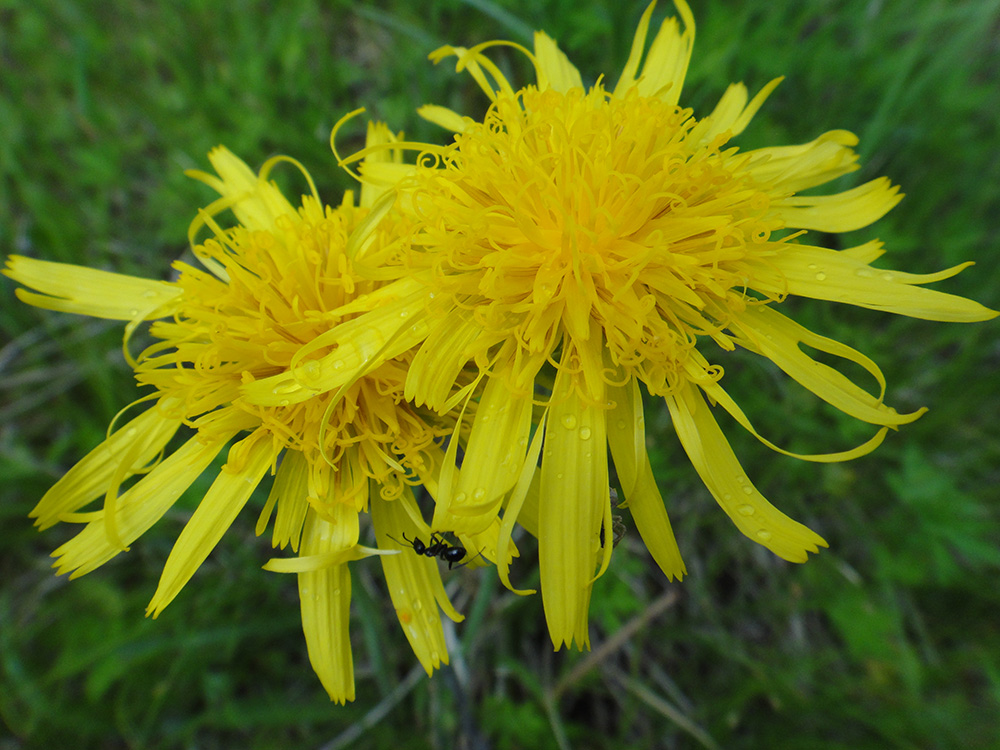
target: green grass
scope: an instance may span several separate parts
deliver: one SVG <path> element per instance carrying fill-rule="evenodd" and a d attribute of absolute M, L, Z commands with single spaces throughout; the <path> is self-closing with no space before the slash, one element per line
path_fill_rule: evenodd
<path fill-rule="evenodd" d="M 1000 401 L 998 324 L 942 325 L 816 303 L 792 307 L 797 320 L 872 355 L 887 373 L 890 403 L 904 411 L 926 404 L 932 410 L 865 459 L 838 465 L 803 464 L 771 453 L 731 423 L 723 425 L 752 477 L 774 504 L 819 531 L 832 546 L 804 567 L 787 565 L 739 535 L 713 503 L 682 454 L 663 409 L 647 404 L 655 468 L 691 575 L 680 585 L 663 581 L 631 529 L 593 596 L 591 654 L 550 651 L 539 598 L 514 598 L 486 570 L 451 573 L 454 598 L 468 619 L 456 627 L 452 668 L 427 681 L 409 652 L 377 575 L 355 565 L 353 614 L 358 700 L 345 708 L 330 705 L 307 662 L 293 579 L 259 570 L 270 553 L 248 514 L 240 520 L 177 601 L 155 622 L 142 615 L 193 496 L 113 563 L 75 582 L 52 577 L 47 554 L 69 536 L 65 528 L 36 533 L 25 516 L 50 483 L 102 439 L 108 420 L 133 397 L 132 378 L 121 357 L 121 326 L 28 308 L 2 283 L 0 378 L 0 716 L 0 750 L 35 748 L 533 747 L 640 748 L 990 748 L 996 740 L 1000 710 Z M 530 29 L 545 28 L 592 81 L 602 71 L 614 82 L 644 4 L 546 0 L 530 4 L 484 0 L 317 2 L 12 2 L 0 5 L 0 250 L 159 278 L 186 248 L 187 223 L 212 196 L 182 170 L 207 167 L 207 149 L 222 142 L 254 166 L 281 152 L 305 162 L 330 203 L 350 184 L 329 153 L 329 129 L 357 105 L 422 139 L 442 137 L 412 111 L 430 101 L 480 113 L 485 103 L 469 80 L 424 61 L 434 47 L 504 38 L 530 44 Z M 832 240 L 845 246 L 876 235 L 887 242 L 886 265 L 923 273 L 970 259 L 979 264 L 943 286 L 1000 308 L 998 249 L 1000 66 L 997 1 L 694 2 L 699 37 L 683 101 L 705 114 L 732 79 L 757 89 L 779 74 L 788 76 L 739 142 L 746 147 L 806 140 L 830 128 L 858 133 L 865 167 L 842 186 L 884 174 L 903 186 L 908 198 L 876 227 Z M 729 388 L 763 433 L 790 449 L 814 452 L 844 447 L 863 434 L 755 361 L 726 361 Z M 500 55 L 506 71 L 525 77 L 529 68 L 515 55 Z M 527 563 L 514 572 L 523 587 L 533 576 Z"/>

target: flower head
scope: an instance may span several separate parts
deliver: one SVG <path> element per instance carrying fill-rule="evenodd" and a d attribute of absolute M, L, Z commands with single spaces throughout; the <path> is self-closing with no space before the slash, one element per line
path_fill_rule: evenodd
<path fill-rule="evenodd" d="M 537 33 L 533 52 L 505 42 L 437 50 L 431 59 L 457 58 L 457 70 L 470 72 L 492 102 L 481 122 L 436 105 L 422 108 L 421 115 L 455 132 L 452 145 L 408 144 L 422 154 L 411 168 L 368 161 L 359 171 L 367 186 L 395 195 L 396 207 L 413 222 L 411 242 L 397 260 L 399 278 L 428 286 L 426 338 L 414 357 L 406 377 L 406 397 L 434 409 L 452 408 L 454 378 L 473 362 L 485 377 L 456 488 L 439 498 L 433 526 L 477 531 L 506 506 L 499 549 L 518 515 L 538 533 L 543 602 L 553 644 L 588 643 L 587 610 L 592 583 L 608 564 L 612 548 L 603 531 L 610 528 L 608 446 L 628 505 L 645 544 L 668 578 L 686 572 L 646 455 L 640 385 L 665 400 L 683 448 L 715 499 L 743 533 L 788 561 L 801 562 L 827 542 L 771 505 L 750 481 L 716 422 L 712 406 L 721 407 L 766 445 L 793 456 L 764 439 L 723 386 L 723 369 L 711 360 L 714 351 L 741 349 L 763 356 L 821 399 L 877 429 L 870 440 L 848 451 L 797 457 L 815 461 L 844 461 L 874 449 L 890 429 L 918 418 L 923 410 L 903 415 L 883 402 L 884 379 L 877 365 L 862 353 L 796 324 L 778 309 L 788 296 L 810 297 L 933 320 L 979 321 L 997 314 L 970 300 L 921 287 L 959 273 L 967 264 L 924 276 L 871 267 L 883 249 L 878 241 L 839 251 L 811 244 L 806 231 L 837 233 L 865 227 L 886 214 L 903 196 L 885 177 L 828 196 L 802 193 L 856 169 L 855 136 L 847 131 L 826 132 L 809 143 L 744 151 L 732 144 L 781 79 L 772 81 L 751 99 L 743 84 L 731 84 L 712 113 L 699 117 L 679 103 L 694 38 L 694 20 L 684 0 L 676 1 L 684 25 L 668 18 L 646 52 L 652 4 L 642 17 L 626 66 L 612 90 L 600 79 L 587 90 L 579 73 L 550 37 Z M 514 87 L 484 52 L 496 45 L 514 46 L 535 66 L 536 83 Z M 803 351 L 802 344 L 865 369 L 880 386 L 875 394 Z M 502 554 L 497 564 L 505 581 L 508 561 Z M 343 163 L 372 155 L 368 148 Z M 540 454 L 540 477 L 530 483 Z"/>
<path fill-rule="evenodd" d="M 192 225 L 192 236 L 207 223 L 215 237 L 192 246 L 202 268 L 177 261 L 175 281 L 163 282 L 13 256 L 4 273 L 36 291 L 17 290 L 22 300 L 41 307 L 129 321 L 127 337 L 141 321 L 154 320 L 148 332 L 155 341 L 132 362 L 138 383 L 151 389 L 152 407 L 119 428 L 52 487 L 31 514 L 42 529 L 61 521 L 86 524 L 79 534 L 55 551 L 57 571 L 84 575 L 118 555 L 162 517 L 223 449 L 228 448 L 227 461 L 179 536 L 147 611 L 155 617 L 172 601 L 210 553 L 268 473 L 276 477 L 256 528 L 262 534 L 275 513 L 273 545 L 298 551 L 298 558 L 271 560 L 266 569 L 297 573 L 305 635 L 312 664 L 332 699 L 341 702 L 355 697 L 348 625 L 351 585 L 348 563 L 379 553 L 401 625 L 428 673 L 448 659 L 437 605 L 454 619 L 462 619 L 446 598 L 435 559 L 399 553 L 398 539 L 429 535 L 410 488 L 440 464 L 438 440 L 449 431 L 439 416 L 433 423 L 402 397 L 409 356 L 370 358 L 358 355 L 359 337 L 351 305 L 379 294 L 380 282 L 359 278 L 349 257 L 355 245 L 379 241 L 391 222 L 365 222 L 374 209 L 368 190 L 356 206 L 350 193 L 338 208 L 324 207 L 313 192 L 295 209 L 266 177 L 270 164 L 258 176 L 226 149 L 218 148 L 209 157 L 218 174 L 192 173 L 221 195 Z M 355 346 L 337 361 L 346 374 L 339 386 L 301 398 L 278 397 L 267 406 L 248 402 L 242 392 L 265 379 L 314 368 L 304 356 L 335 351 L 345 339 Z M 370 512 L 379 549 L 359 545 L 361 513 Z M 215 217 L 228 207 L 239 223 L 224 230 Z M 195 433 L 178 448 L 167 447 L 182 426 Z M 369 143 L 392 139 L 383 127 L 370 129 Z M 83 510 L 102 497 L 102 508 Z"/>

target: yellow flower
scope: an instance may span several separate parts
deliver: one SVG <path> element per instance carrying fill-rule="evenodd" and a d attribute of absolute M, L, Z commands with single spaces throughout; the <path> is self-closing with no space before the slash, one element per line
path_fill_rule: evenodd
<path fill-rule="evenodd" d="M 155 341 L 133 363 L 138 383 L 151 387 L 154 406 L 117 429 L 50 489 L 31 514 L 42 529 L 60 522 L 85 523 L 83 530 L 55 552 L 57 572 L 84 575 L 116 556 L 161 518 L 228 444 L 228 459 L 175 543 L 147 612 L 155 617 L 175 598 L 232 523 L 266 474 L 275 473 L 273 486 L 256 528 L 261 535 L 275 514 L 273 545 L 298 551 L 298 558 L 270 560 L 265 569 L 297 573 L 304 632 L 311 662 L 332 700 L 343 702 L 354 698 L 353 666 L 348 627 L 351 585 L 348 563 L 379 553 L 393 602 L 407 638 L 428 673 L 448 660 L 438 605 L 454 620 L 462 619 L 445 596 L 436 559 L 405 552 L 393 539 L 430 538 L 410 488 L 441 463 L 438 439 L 451 430 L 429 423 L 402 395 L 409 355 L 373 360 L 350 306 L 379 296 L 380 283 L 358 278 L 349 254 L 366 243 L 393 242 L 382 235 L 391 222 L 368 221 L 378 213 L 367 190 L 356 207 L 350 192 L 338 208 L 323 207 L 313 191 L 296 210 L 266 178 L 271 162 L 258 176 L 226 149 L 218 148 L 209 157 L 218 174 L 191 173 L 222 195 L 191 226 L 193 249 L 205 270 L 177 261 L 175 282 L 164 282 L 13 256 L 4 273 L 35 291 L 17 290 L 22 301 L 45 308 L 128 321 L 126 340 L 137 325 L 151 319 L 150 334 Z M 323 393 L 262 406 L 246 401 L 240 393 L 265 379 L 295 372 L 304 353 L 334 353 L 341 380 Z M 359 545 L 360 513 L 369 510 L 379 549 Z M 240 224 L 224 231 L 213 217 L 230 207 Z M 370 129 L 369 144 L 393 139 L 384 126 Z M 193 235 L 207 223 L 215 237 L 195 246 Z M 181 427 L 194 432 L 180 447 L 167 446 Z M 84 509 L 102 497 L 102 507 Z"/>
<path fill-rule="evenodd" d="M 808 143 L 743 151 L 731 145 L 780 81 L 775 79 L 751 98 L 743 84 L 731 84 L 711 113 L 700 118 L 678 104 L 694 41 L 694 19 L 684 0 L 675 0 L 682 20 L 666 19 L 643 58 L 653 5 L 643 14 L 625 68 L 611 91 L 601 78 L 590 90 L 552 38 L 537 32 L 533 53 L 510 42 L 491 42 L 472 48 L 441 47 L 430 58 L 458 57 L 456 69 L 469 72 L 493 102 L 481 122 L 436 105 L 422 108 L 422 116 L 456 133 L 452 145 L 403 144 L 421 154 L 414 166 L 367 161 L 359 170 L 364 184 L 394 197 L 396 207 L 413 221 L 412 245 L 395 256 L 400 284 L 427 284 L 426 335 L 406 374 L 406 395 L 417 404 L 444 411 L 454 406 L 454 379 L 472 362 L 486 375 L 455 489 L 442 488 L 432 527 L 478 532 L 505 506 L 500 550 L 517 519 L 538 533 L 542 596 L 553 644 L 588 644 L 587 612 L 592 584 L 611 558 L 608 447 L 636 526 L 665 575 L 679 578 L 686 572 L 646 454 L 640 385 L 665 400 L 681 443 L 702 480 L 741 532 L 788 561 L 801 562 L 827 542 L 771 505 L 750 481 L 716 422 L 712 406 L 720 406 L 766 445 L 792 456 L 760 436 L 722 384 L 723 369 L 709 359 L 713 351 L 740 348 L 767 358 L 798 383 L 846 414 L 878 427 L 872 439 L 846 452 L 796 456 L 811 461 L 841 461 L 873 451 L 889 430 L 918 418 L 924 410 L 902 415 L 883 403 L 885 380 L 877 365 L 859 351 L 806 329 L 778 311 L 787 296 L 810 297 L 931 320 L 977 322 L 997 314 L 972 301 L 920 286 L 956 275 L 966 264 L 924 276 L 871 267 L 883 251 L 878 241 L 839 251 L 810 244 L 805 230 L 834 233 L 866 227 L 889 211 L 902 197 L 885 177 L 830 196 L 802 193 L 856 169 L 855 135 L 837 129 Z M 535 68 L 537 83 L 516 89 L 483 52 L 499 44 L 523 51 Z M 802 345 L 864 368 L 880 386 L 875 394 L 804 351 Z M 381 255 L 358 256 L 359 273 L 387 273 Z M 375 146 L 342 161 L 346 166 L 380 151 Z M 509 558 L 500 554 L 497 565 L 506 584 Z M 541 397 L 544 409 L 533 417 L 532 406 Z M 540 478 L 532 476 L 540 452 Z"/>

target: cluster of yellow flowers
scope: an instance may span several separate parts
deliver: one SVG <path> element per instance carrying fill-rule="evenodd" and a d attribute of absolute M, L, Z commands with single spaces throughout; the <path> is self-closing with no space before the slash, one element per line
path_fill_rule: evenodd
<path fill-rule="evenodd" d="M 268 178 L 277 158 L 255 173 L 224 147 L 208 154 L 216 174 L 191 173 L 220 195 L 191 224 L 191 245 L 200 267 L 176 261 L 172 281 L 150 280 L 12 255 L 4 272 L 22 285 L 20 300 L 39 307 L 126 321 L 126 340 L 146 320 L 153 343 L 131 362 L 151 408 L 119 425 L 44 496 L 31 515 L 43 530 L 59 522 L 84 523 L 79 534 L 55 551 L 57 571 L 84 575 L 121 553 L 164 515 L 224 448 L 228 459 L 176 541 L 148 610 L 154 617 L 172 601 L 237 517 L 266 475 L 275 475 L 256 533 L 273 523 L 273 545 L 297 552 L 264 568 L 297 574 L 309 659 L 333 701 L 352 700 L 355 685 L 348 628 L 352 563 L 378 555 L 402 629 L 428 673 L 448 660 L 439 613 L 460 621 L 442 586 L 441 565 L 492 562 L 508 589 L 518 527 L 537 538 L 541 595 L 553 645 L 587 646 L 589 594 L 613 555 L 611 498 L 618 490 L 654 560 L 670 580 L 686 573 L 645 446 L 642 389 L 664 399 L 680 442 L 705 484 L 742 533 L 786 560 L 800 562 L 827 542 L 771 505 L 748 478 L 712 414 L 718 406 L 766 445 L 792 456 L 760 436 L 722 384 L 723 369 L 710 361 L 712 346 L 758 353 L 836 409 L 875 426 L 873 438 L 850 451 L 797 457 L 812 461 L 842 461 L 873 451 L 888 431 L 921 415 L 899 413 L 883 402 L 884 379 L 876 364 L 856 350 L 806 329 L 777 310 L 790 294 L 933 320 L 982 321 L 997 315 L 975 302 L 921 286 L 957 274 L 965 265 L 925 276 L 873 268 L 880 242 L 838 250 L 806 244 L 806 230 L 835 234 L 868 226 L 902 198 L 885 177 L 831 196 L 801 193 L 857 169 L 854 134 L 832 130 L 805 144 L 741 151 L 729 142 L 743 131 L 780 79 L 750 97 L 743 84 L 730 85 L 712 112 L 699 118 L 678 103 L 694 40 L 694 21 L 684 0 L 675 0 L 681 19 L 667 18 L 646 51 L 652 5 L 643 15 L 627 62 L 614 88 L 584 87 L 580 74 L 550 37 L 537 32 L 533 51 L 505 42 L 438 49 L 431 59 L 456 58 L 492 101 L 481 120 L 437 106 L 422 107 L 421 116 L 455 133 L 446 146 L 404 141 L 382 124 L 368 124 L 366 148 L 339 161 L 361 181 L 358 201 L 350 191 L 335 208 L 323 204 L 314 190 L 295 207 Z M 534 66 L 537 82 L 515 89 L 485 53 L 501 43 L 521 51 Z M 881 387 L 876 395 L 806 353 L 800 345 L 860 365 Z M 229 209 L 237 223 L 220 223 Z"/>

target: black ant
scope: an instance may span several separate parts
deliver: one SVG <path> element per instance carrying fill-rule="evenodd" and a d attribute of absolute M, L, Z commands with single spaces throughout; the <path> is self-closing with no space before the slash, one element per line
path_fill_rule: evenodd
<path fill-rule="evenodd" d="M 417 554 L 429 557 L 436 557 L 447 563 L 450 570 L 466 556 L 466 549 L 459 545 L 450 545 L 437 531 L 431 534 L 428 545 L 415 536 L 411 541 L 403 532 L 402 536 L 406 544 L 411 547 Z M 458 567 L 463 567 L 473 560 L 470 560 Z M 390 536 L 396 543 L 404 544 Z"/>
<path fill-rule="evenodd" d="M 621 514 L 612 514 L 612 543 L 613 547 L 617 546 L 626 533 L 626 528 L 623 522 Z M 617 505 L 619 498 L 616 488 L 610 488 L 609 495 L 609 499 L 612 506 Z M 599 531 L 599 538 L 601 547 L 605 547 L 605 528 L 603 522 Z"/>

